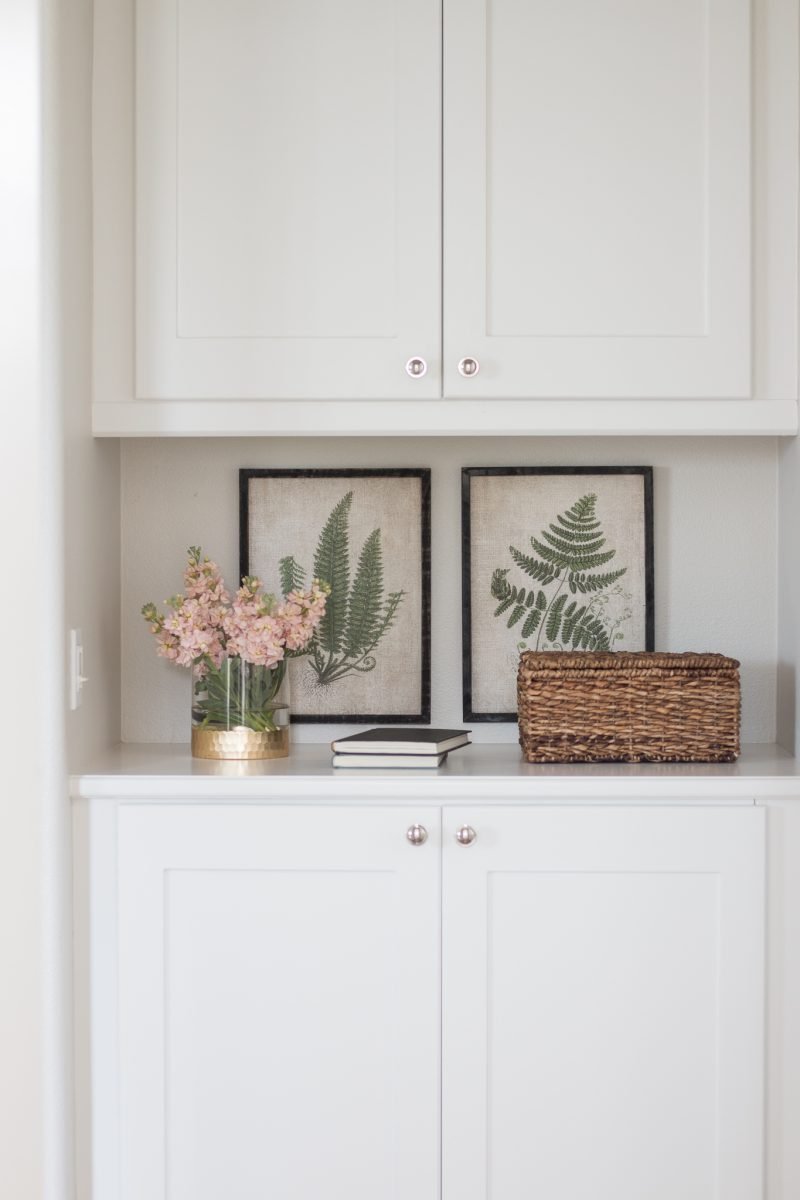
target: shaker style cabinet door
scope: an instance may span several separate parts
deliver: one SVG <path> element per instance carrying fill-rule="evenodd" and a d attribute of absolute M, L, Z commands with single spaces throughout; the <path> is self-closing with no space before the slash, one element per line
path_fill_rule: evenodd
<path fill-rule="evenodd" d="M 750 0 L 444 0 L 445 194 L 444 227 L 444 386 L 446 396 L 557 399 L 747 399 L 751 393 L 751 39 Z"/>
<path fill-rule="evenodd" d="M 304 1200 L 310 1198 L 437 1200 L 439 1193 L 439 894 L 440 846 L 438 810 L 398 808 L 122 805 L 118 824 L 118 1024 L 120 1165 L 96 1200 Z M 428 841 L 414 846 L 406 836 L 412 822 L 427 827 Z"/>
<path fill-rule="evenodd" d="M 440 230 L 441 18 L 438 0 L 140 0 L 136 5 L 136 384 L 136 397 L 147 400 L 427 398 L 440 395 Z"/>
<path fill-rule="evenodd" d="M 751 807 L 686 807 L 666 808 L 485 808 L 446 812 L 443 829 L 444 963 L 443 992 L 443 1200 L 713 1200 L 762 1200 L 763 1072 L 764 811 Z M 477 834 L 472 844 L 458 844 L 456 833 L 463 824 Z"/>

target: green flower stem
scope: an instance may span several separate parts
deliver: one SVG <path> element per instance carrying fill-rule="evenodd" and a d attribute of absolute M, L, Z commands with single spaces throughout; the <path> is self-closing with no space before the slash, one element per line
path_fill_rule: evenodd
<path fill-rule="evenodd" d="M 203 728 L 217 728 L 226 729 L 242 726 L 257 732 L 277 732 L 279 728 L 276 717 L 285 704 L 275 700 L 286 673 L 286 660 L 271 668 L 244 663 L 238 658 L 227 659 L 218 669 L 208 658 L 203 660 L 207 672 L 193 683 L 193 722 Z"/>

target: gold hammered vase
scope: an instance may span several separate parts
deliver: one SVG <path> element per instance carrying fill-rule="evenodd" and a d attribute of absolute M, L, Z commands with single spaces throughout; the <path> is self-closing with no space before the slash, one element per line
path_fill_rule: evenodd
<path fill-rule="evenodd" d="M 242 727 L 227 730 L 192 727 L 192 756 L 203 759 L 228 760 L 257 760 L 284 757 L 289 754 L 290 743 L 289 728 L 288 724 L 275 731 L 259 732 Z"/>
<path fill-rule="evenodd" d="M 271 667 L 248 663 L 237 657 L 229 657 L 217 667 L 206 660 L 195 665 L 192 680 L 192 755 L 202 759 L 225 760 L 262 760 L 288 756 L 290 747 L 290 714 L 287 665 L 285 660 Z"/>

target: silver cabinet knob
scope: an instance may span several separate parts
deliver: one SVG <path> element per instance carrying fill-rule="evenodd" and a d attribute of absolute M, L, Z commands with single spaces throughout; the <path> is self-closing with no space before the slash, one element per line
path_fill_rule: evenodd
<path fill-rule="evenodd" d="M 405 368 L 408 375 L 415 378 L 419 378 L 425 375 L 428 369 L 427 363 L 425 359 L 418 357 L 412 357 L 407 362 Z"/>
<path fill-rule="evenodd" d="M 472 844 L 477 839 L 477 833 L 470 825 L 463 825 L 456 833 L 456 839 L 459 843 L 459 844 L 467 846 Z"/>
<path fill-rule="evenodd" d="M 465 377 L 470 377 L 474 376 L 479 372 L 480 368 L 479 362 L 475 359 L 470 357 L 465 357 L 460 360 L 458 364 L 458 370 L 461 375 Z"/>
<path fill-rule="evenodd" d="M 424 826 L 419 824 L 413 824 L 407 831 L 407 839 L 412 845 L 417 846 L 424 844 L 427 840 L 428 836 L 428 832 Z"/>

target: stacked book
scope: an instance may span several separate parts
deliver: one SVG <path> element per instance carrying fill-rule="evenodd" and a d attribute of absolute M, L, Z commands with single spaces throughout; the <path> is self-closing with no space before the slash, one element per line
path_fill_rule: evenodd
<path fill-rule="evenodd" d="M 372 729 L 337 740 L 332 743 L 334 767 L 363 768 L 437 768 L 445 761 L 449 752 L 463 746 L 470 744 L 469 731 L 461 730 L 402 728 L 387 727 Z"/>

